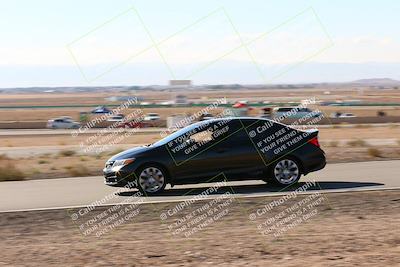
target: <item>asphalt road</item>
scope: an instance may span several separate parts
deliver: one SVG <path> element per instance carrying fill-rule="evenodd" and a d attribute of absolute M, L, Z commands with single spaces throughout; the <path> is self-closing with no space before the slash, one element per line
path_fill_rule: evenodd
<path fill-rule="evenodd" d="M 132 197 L 136 192 L 135 188 L 131 190 L 126 189 L 116 194 L 116 188 L 105 186 L 101 176 L 87 177 L 7 182 L 0 182 L 0 212 L 21 210 L 59 208 L 89 205 L 97 201 L 106 204 L 111 204 L 134 201 Z M 400 160 L 395 161 L 381 161 L 350 163 L 328 164 L 325 169 L 308 175 L 302 178 L 301 182 L 315 180 L 318 184 L 310 190 L 337 191 L 343 191 L 400 188 Z M 267 185 L 261 181 L 230 182 L 228 187 L 222 188 L 222 192 L 230 190 L 238 197 L 253 197 L 287 193 L 294 189 L 281 190 Z M 177 186 L 166 191 L 163 195 L 154 197 L 145 197 L 142 203 L 161 202 L 170 202 L 184 200 L 202 192 L 213 184 L 200 184 L 194 185 Z"/>

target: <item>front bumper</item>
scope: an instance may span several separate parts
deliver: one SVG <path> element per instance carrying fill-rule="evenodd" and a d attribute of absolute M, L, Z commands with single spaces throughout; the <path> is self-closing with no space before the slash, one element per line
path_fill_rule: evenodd
<path fill-rule="evenodd" d="M 111 168 L 104 168 L 103 170 L 104 180 L 104 184 L 115 187 L 121 187 L 128 186 L 132 187 L 134 184 L 135 179 L 133 178 L 131 174 L 121 169 L 117 171 L 116 171 Z"/>

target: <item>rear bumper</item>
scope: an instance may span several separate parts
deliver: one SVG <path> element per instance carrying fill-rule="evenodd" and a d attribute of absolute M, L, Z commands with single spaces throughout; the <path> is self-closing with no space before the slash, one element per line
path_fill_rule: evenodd
<path fill-rule="evenodd" d="M 304 175 L 305 175 L 311 172 L 317 171 L 323 169 L 326 165 L 326 159 L 324 151 L 320 149 L 308 154 L 306 158 L 303 161 L 303 169 Z"/>

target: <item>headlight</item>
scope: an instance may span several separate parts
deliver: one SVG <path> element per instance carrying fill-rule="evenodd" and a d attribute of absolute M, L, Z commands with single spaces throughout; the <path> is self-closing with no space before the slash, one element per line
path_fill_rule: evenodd
<path fill-rule="evenodd" d="M 128 158 L 130 159 L 116 160 L 114 163 L 112 167 L 122 167 L 127 165 L 131 163 L 136 159 L 134 158 Z"/>

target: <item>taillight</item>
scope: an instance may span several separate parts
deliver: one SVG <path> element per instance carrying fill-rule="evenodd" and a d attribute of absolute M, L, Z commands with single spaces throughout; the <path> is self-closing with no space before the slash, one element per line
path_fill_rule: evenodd
<path fill-rule="evenodd" d="M 319 140 L 318 142 L 318 137 L 313 137 L 315 138 L 310 139 L 308 142 L 318 147 L 320 147 Z"/>

